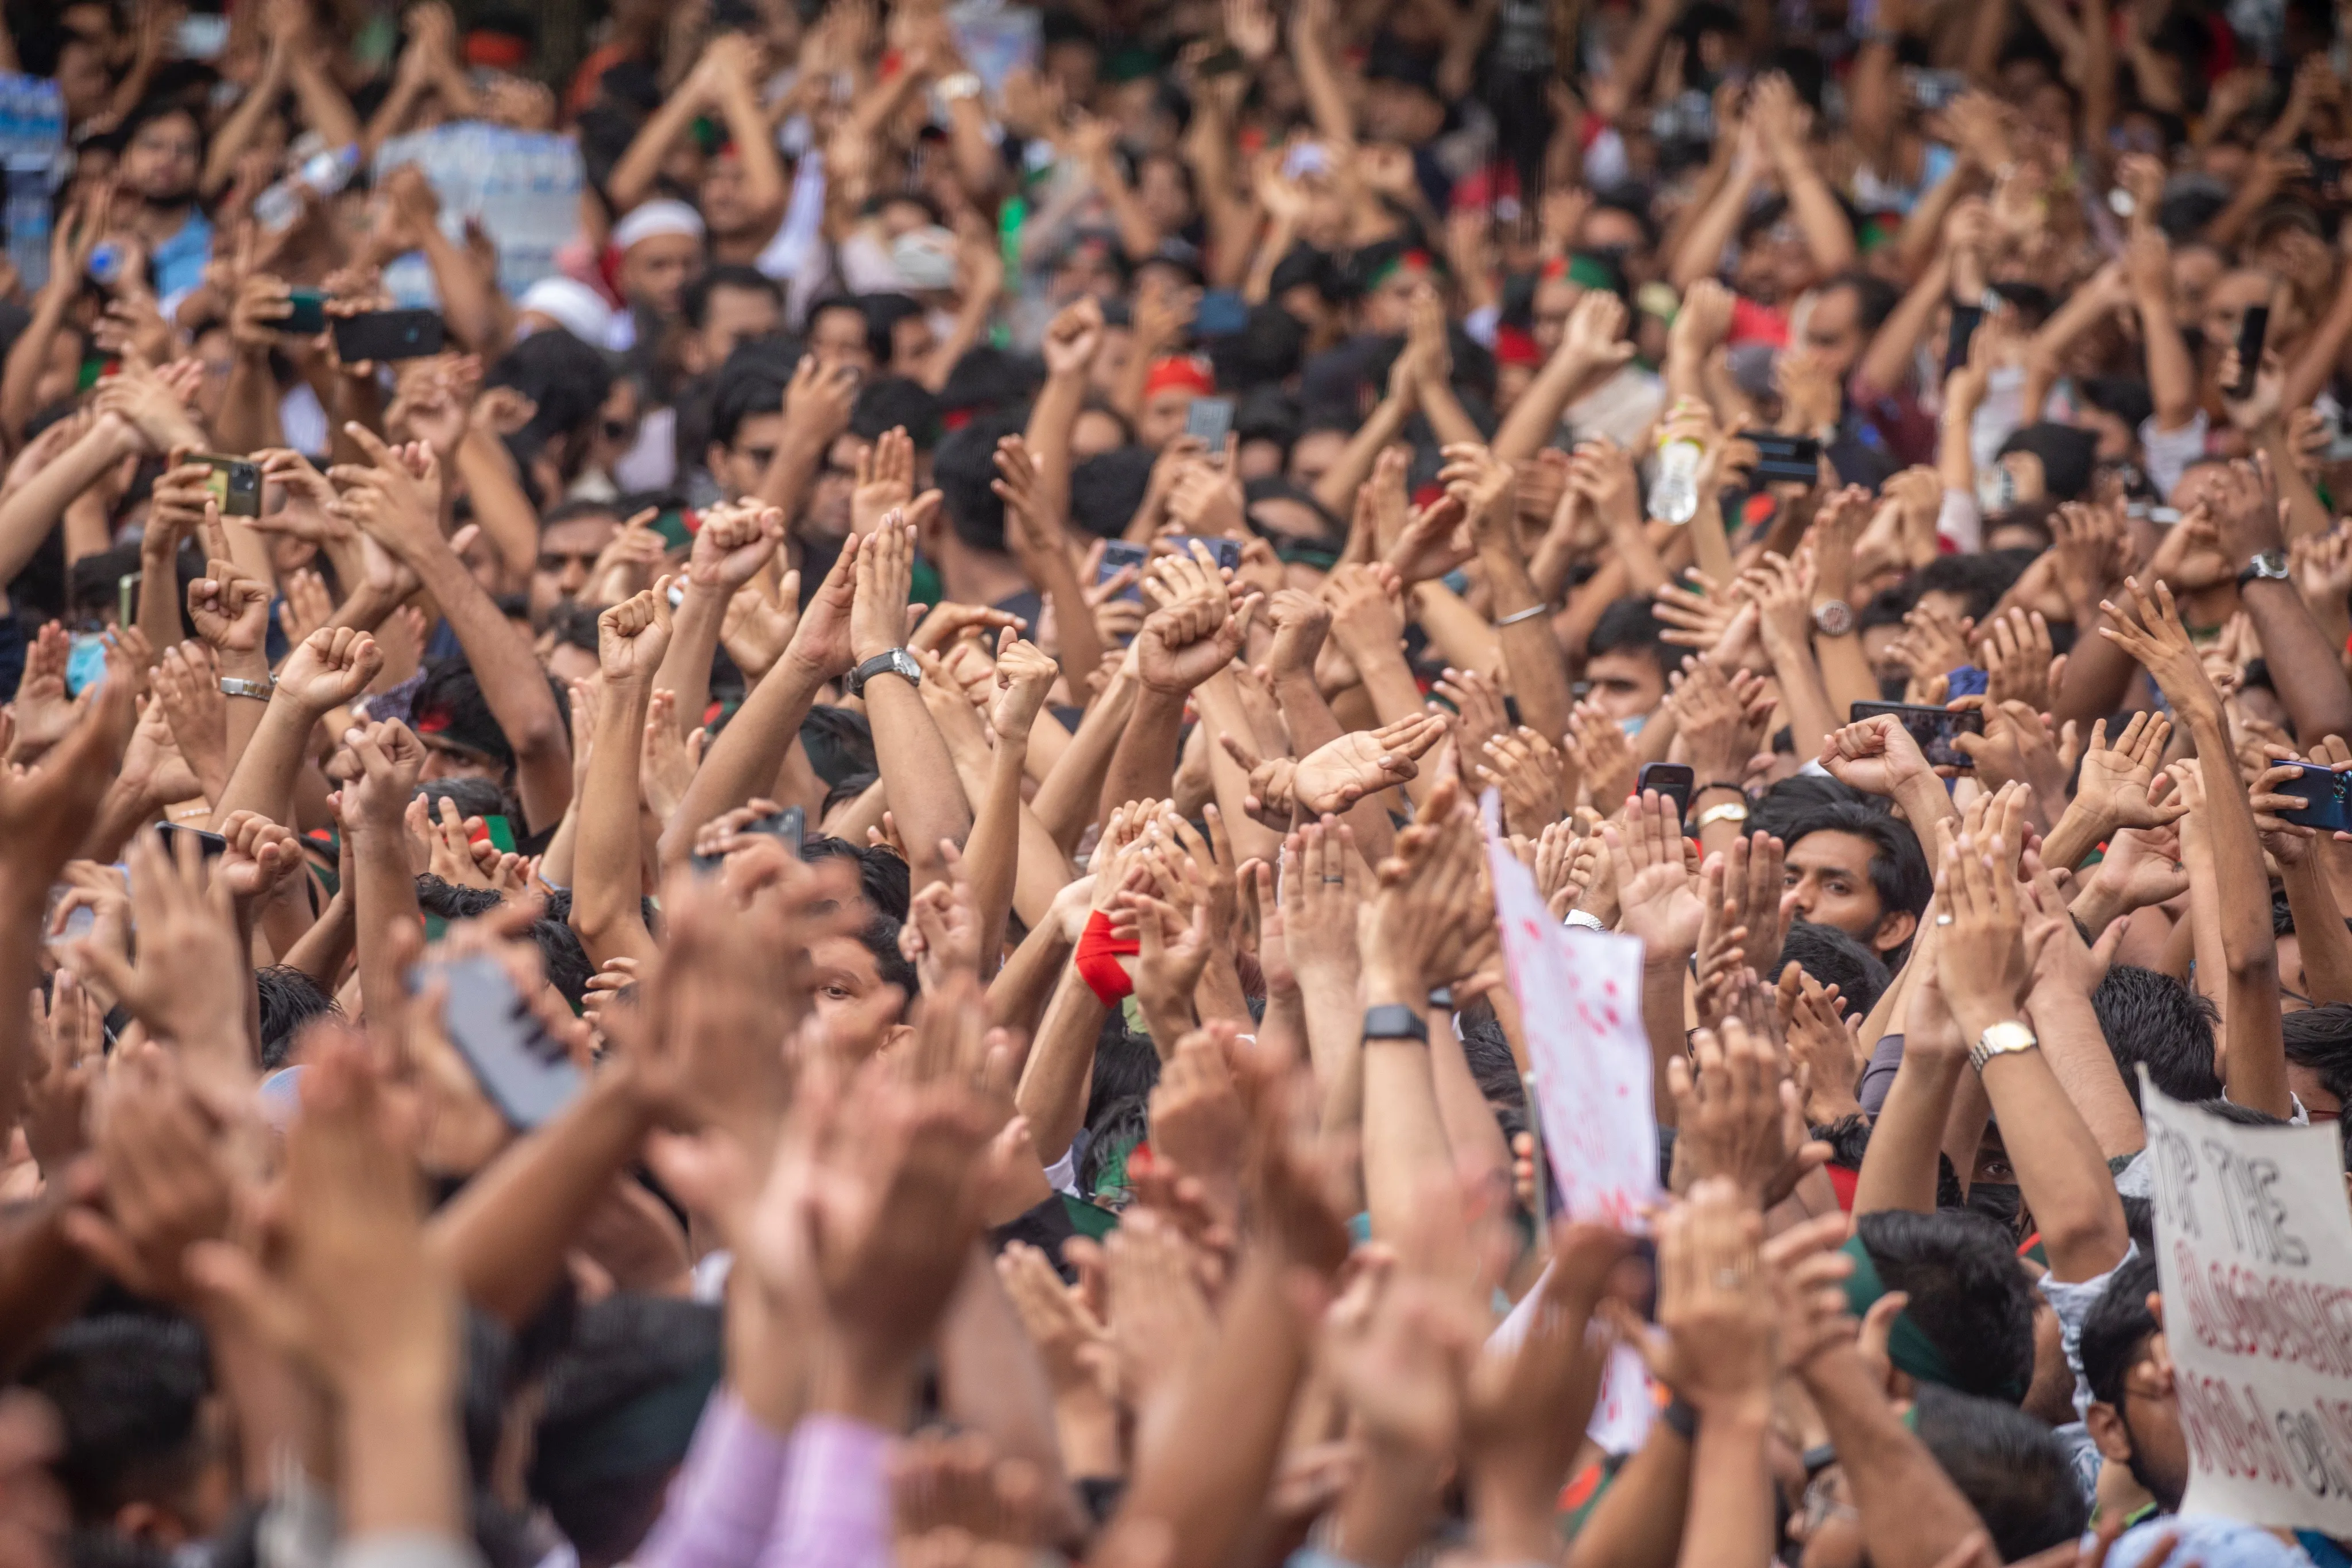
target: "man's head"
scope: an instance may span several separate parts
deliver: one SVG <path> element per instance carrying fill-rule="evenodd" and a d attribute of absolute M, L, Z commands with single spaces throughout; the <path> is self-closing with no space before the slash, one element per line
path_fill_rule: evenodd
<path fill-rule="evenodd" d="M 2215 1067 L 2217 1009 L 2186 983 L 2158 971 L 2129 965 L 2111 965 L 2090 1000 L 2135 1104 L 2140 1097 L 2139 1066 L 2145 1064 L 2157 1088 L 2174 1099 L 2195 1103 L 2218 1097 L 2223 1088 Z"/>
<path fill-rule="evenodd" d="M 998 440 L 1023 428 L 1020 421 L 1011 413 L 980 417 L 950 434 L 939 445 L 933 463 L 933 484 L 942 494 L 942 503 L 927 524 L 921 544 L 927 556 L 938 560 L 958 549 L 1001 556 L 1006 551 L 1003 502 L 992 488 L 995 479 L 994 455 Z"/>
<path fill-rule="evenodd" d="M 619 531 L 622 520 L 611 504 L 583 499 L 563 503 L 550 513 L 541 523 L 537 558 L 530 587 L 530 607 L 534 622 L 541 622 L 558 602 L 576 601 L 588 585 L 593 563 Z"/>
<path fill-rule="evenodd" d="M 1902 1316 L 1923 1336 L 1922 1351 L 1941 1364 L 1933 1377 L 1911 1370 L 1913 1385 L 1937 1381 L 1963 1393 L 2017 1404 L 2029 1387 L 2034 1362 L 2033 1292 L 2006 1231 L 1994 1222 L 1966 1209 L 1943 1208 L 1926 1213 L 1887 1209 L 1858 1217 L 1855 1232 L 1885 1290 L 1908 1295 Z"/>
<path fill-rule="evenodd" d="M 1837 985 L 1847 1018 L 1858 1020 L 1867 1016 L 1891 982 L 1890 971 L 1875 952 L 1855 936 L 1832 925 L 1801 918 L 1790 926 L 1780 955 L 1782 963 L 1795 962 L 1806 975 L 1822 985 Z"/>
<path fill-rule="evenodd" d="M 705 226 L 699 214 L 682 202 L 658 198 L 634 208 L 614 227 L 613 243 L 621 255 L 618 280 L 624 295 L 664 320 L 678 317 L 685 290 L 703 265 Z"/>
<path fill-rule="evenodd" d="M 866 313 L 856 299 L 838 296 L 813 307 L 807 321 L 806 349 L 824 370 L 845 364 L 856 367 L 863 375 L 872 376 L 877 367 Z"/>
<path fill-rule="evenodd" d="M 1589 641 L 1584 674 L 1591 700 L 1620 723 L 1646 717 L 1664 698 L 1669 671 L 1679 667 L 1683 655 L 1663 641 L 1663 627 L 1646 597 L 1630 596 L 1609 604 L 1596 622 Z"/>
<path fill-rule="evenodd" d="M 706 464 L 727 500 L 737 500 L 758 488 L 783 439 L 782 402 L 789 371 L 762 356 L 738 356 L 722 369 L 714 397 L 710 443 L 706 454 Z"/>
<path fill-rule="evenodd" d="M 312 1018 L 341 1015 L 336 1000 L 305 972 L 286 965 L 277 965 L 255 970 L 261 1044 L 260 1063 L 265 1071 L 274 1071 L 286 1064 L 299 1033 Z"/>
<path fill-rule="evenodd" d="M 54 1406 L 63 1430 L 63 1448 L 52 1466 L 79 1528 L 121 1536 L 164 1553 L 204 1540 L 222 1523 L 236 1499 L 225 1415 L 212 1396 L 208 1357 L 203 1336 L 185 1320 L 142 1315 L 110 1314 L 79 1319 L 57 1330 L 18 1379 Z"/>
<path fill-rule="evenodd" d="M 462 659 L 451 659 L 429 666 L 413 701 L 411 727 L 425 748 L 424 780 L 463 778 L 505 782 L 514 764 L 513 747 L 484 697 L 475 674 Z"/>
<path fill-rule="evenodd" d="M 2346 1098 L 2352 1095 L 2352 1005 L 2331 1003 L 2286 1015 L 2283 1022 L 2290 1091 L 2298 1098 L 2314 1122 L 2340 1120 Z"/>
<path fill-rule="evenodd" d="M 683 295 L 683 309 L 690 333 L 684 349 L 685 369 L 698 375 L 723 364 L 740 343 L 777 331 L 782 321 L 782 294 L 775 281 L 751 266 L 731 264 L 717 267 L 695 279 Z"/>
<path fill-rule="evenodd" d="M 150 102 L 134 110 L 126 129 L 120 166 L 120 183 L 152 208 L 178 208 L 193 201 L 205 146 L 201 123 L 193 111 L 176 102 Z"/>
<path fill-rule="evenodd" d="M 1137 443 L 1156 452 L 1183 433 L 1192 400 L 1214 395 L 1215 384 L 1209 362 L 1194 356 L 1175 354 L 1155 361 L 1146 377 L 1141 412 L 1136 424 Z"/>
<path fill-rule="evenodd" d="M 581 1309 L 570 1339 L 547 1367 L 529 1477 L 530 1495 L 543 1503 L 577 1552 L 583 1568 L 601 1568 L 628 1560 L 660 1513 L 667 1488 L 684 1459 L 702 1407 L 719 1379 L 721 1350 L 720 1311 L 702 1302 L 623 1292 Z"/>
<path fill-rule="evenodd" d="M 1835 927 L 1891 961 L 1908 944 L 1932 892 L 1932 878 L 1923 852 L 1907 825 L 1890 814 L 1854 802 L 1830 801 L 1800 815 L 1786 832 L 1785 885 L 1796 894 L 1796 912 L 1801 919 Z"/>
<path fill-rule="evenodd" d="M 704 162 L 697 193 L 697 204 L 715 239 L 757 242 L 765 237 L 761 230 L 773 228 L 772 209 L 762 210 L 750 200 L 751 189 L 741 157 L 731 143 Z"/>
<path fill-rule="evenodd" d="M 1843 382 L 1859 361 L 1863 350 L 1893 309 L 1898 297 L 1892 286 L 1880 278 L 1858 272 L 1843 275 L 1817 291 L 1804 322 L 1804 344 L 1818 353 Z"/>
<path fill-rule="evenodd" d="M 2122 1465 L 2166 1512 L 2177 1511 L 2185 1494 L 2189 1467 L 2163 1328 L 2147 1303 L 2159 1288 L 2155 1260 L 2143 1251 L 2116 1270 L 2085 1319 L 2079 1337 L 2079 1357 L 2093 1402 L 2085 1412 L 2085 1424 L 2103 1458 Z"/>
<path fill-rule="evenodd" d="M 1923 1383 L 1915 1391 L 1914 1430 L 1945 1473 L 1969 1500 L 1990 1535 L 2002 1562 L 2013 1563 L 2080 1537 L 2087 1524 L 2088 1507 L 2065 1455 L 2046 1425 L 2010 1404 Z"/>

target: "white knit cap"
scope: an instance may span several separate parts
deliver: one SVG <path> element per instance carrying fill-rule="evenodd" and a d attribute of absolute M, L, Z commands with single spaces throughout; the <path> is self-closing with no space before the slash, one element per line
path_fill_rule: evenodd
<path fill-rule="evenodd" d="M 543 315 L 591 346 L 603 347 L 610 332 L 614 312 L 593 288 L 571 277 L 551 275 L 530 286 L 518 304 L 521 312 Z"/>
<path fill-rule="evenodd" d="M 620 220 L 613 231 L 613 244 L 624 253 L 643 240 L 664 235 L 683 235 L 699 241 L 707 231 L 699 213 L 683 202 L 670 199 L 657 199 L 639 204 Z"/>

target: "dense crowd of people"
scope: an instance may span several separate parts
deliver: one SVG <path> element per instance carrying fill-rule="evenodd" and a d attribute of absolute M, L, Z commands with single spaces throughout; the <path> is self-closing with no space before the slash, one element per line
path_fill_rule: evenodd
<path fill-rule="evenodd" d="M 441 0 L 8 0 L 0 70 L 55 84 L 67 137 L 53 163 L 11 155 L 0 380 L 0 1568 L 1391 1568 L 1420 1560 L 1658 1568 L 2347 1564 L 2328 1532 L 2214 1507 L 2165 1324 L 2147 1090 L 2246 1129 L 2335 1121 L 2352 1085 L 2352 592 L 2350 21 L 2319 0 L 688 0 L 454 11 Z M 1529 880 L 1577 964 L 1636 940 L 1648 1099 L 1539 1115 L 1543 1052 L 1605 1051 L 1506 948 L 1496 902 Z M 547 247 L 416 151 L 464 125 L 580 182 Z M 1577 1127 L 1644 1117 L 1633 1208 L 1592 1209 Z"/>

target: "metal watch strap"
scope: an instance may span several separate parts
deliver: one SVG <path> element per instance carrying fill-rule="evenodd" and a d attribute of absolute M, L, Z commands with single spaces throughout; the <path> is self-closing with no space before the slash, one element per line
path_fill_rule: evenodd
<path fill-rule="evenodd" d="M 1425 1044 L 1429 1038 L 1427 1024 L 1419 1009 L 1403 1004 L 1390 1003 L 1370 1007 L 1364 1014 L 1362 1032 L 1366 1040 L 1411 1040 Z"/>
<path fill-rule="evenodd" d="M 271 698 L 276 685 L 275 676 L 267 676 L 260 679 L 235 676 L 224 676 L 219 678 L 218 685 L 221 692 L 227 696 L 250 698 L 266 702 Z"/>
<path fill-rule="evenodd" d="M 2038 1048 L 2039 1041 L 2027 1025 L 2017 1019 L 2006 1019 L 1987 1027 L 1970 1050 L 1969 1058 L 1971 1068 L 1980 1076 L 1990 1060 L 1996 1057 L 2012 1054 Z"/>

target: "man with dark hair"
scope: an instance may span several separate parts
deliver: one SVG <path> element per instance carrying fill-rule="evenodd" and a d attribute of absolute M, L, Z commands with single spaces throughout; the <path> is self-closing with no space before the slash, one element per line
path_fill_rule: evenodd
<path fill-rule="evenodd" d="M 716 266 L 688 285 L 683 297 L 683 313 L 688 330 L 680 346 L 681 366 L 691 375 L 701 376 L 724 364 L 740 342 L 772 334 L 782 325 L 783 297 L 780 286 L 755 267 L 736 264 Z"/>
<path fill-rule="evenodd" d="M 56 1331 L 18 1378 L 57 1412 L 64 1442 L 50 1468 L 68 1496 L 75 1528 L 152 1551 L 161 1563 L 184 1547 L 199 1545 L 225 1522 L 236 1500 L 231 1437 L 222 1411 L 215 1402 L 205 1340 L 194 1324 L 182 1318 L 116 1313 L 79 1319 Z"/>
<path fill-rule="evenodd" d="M 1821 984 L 1837 986 L 1848 1019 L 1858 1021 L 1871 1013 L 1891 981 L 1886 964 L 1857 937 L 1836 925 L 1802 918 L 1790 925 L 1780 951 L 1781 963 L 1796 962 L 1803 972 Z"/>
<path fill-rule="evenodd" d="M 1664 699 L 1670 673 L 1681 667 L 1684 654 L 1663 640 L 1664 624 L 1656 617 L 1650 599 L 1635 596 L 1616 600 L 1601 612 L 1590 637 L 1584 673 L 1592 701 L 1619 723 L 1645 718 Z"/>
<path fill-rule="evenodd" d="M 763 481 L 784 438 L 783 402 L 792 372 L 791 363 L 756 345 L 731 355 L 721 369 L 713 396 L 709 441 L 703 460 L 724 499 L 733 502 L 755 492 Z"/>
<path fill-rule="evenodd" d="M 539 546 L 529 590 L 530 611 L 535 625 L 543 625 L 557 604 L 574 601 L 589 584 L 593 565 L 621 528 L 622 518 L 612 503 L 584 499 L 565 501 L 545 515 L 541 523 Z"/>
<path fill-rule="evenodd" d="M 810 308 L 805 326 L 806 349 L 824 369 L 848 365 L 868 379 L 875 374 L 881 357 L 875 351 L 870 319 L 860 300 L 844 294 L 820 301 Z"/>
<path fill-rule="evenodd" d="M 2331 1003 L 2285 1014 L 2283 1024 L 2289 1087 L 2313 1122 L 2340 1120 L 2346 1098 L 2352 1095 L 2352 1005 Z"/>
<path fill-rule="evenodd" d="M 1860 1215 L 1847 1249 L 1856 1255 L 1857 1269 L 1848 1282 L 1848 1297 L 1858 1315 L 1885 1291 L 1902 1291 L 1909 1298 L 1902 1314 L 1917 1331 L 1916 1350 L 1895 1349 L 1895 1367 L 1916 1383 L 1937 1382 L 1967 1393 L 2018 1404 L 2030 1386 L 2034 1363 L 2033 1294 L 2007 1233 L 1996 1223 L 1967 1210 L 1940 1209 L 1929 1213 L 1885 1209 Z"/>
<path fill-rule="evenodd" d="M 283 964 L 255 970 L 260 1024 L 260 1066 L 271 1072 L 286 1064 L 299 1033 L 313 1018 L 342 1015 L 339 1005 L 309 974 Z"/>
<path fill-rule="evenodd" d="M 126 214 L 119 203 L 115 214 L 145 246 L 149 280 L 166 314 L 200 284 L 212 252 L 213 228 L 198 204 L 198 178 L 205 162 L 207 141 L 200 115 L 177 99 L 152 99 L 134 108 L 123 125 L 118 179 L 121 188 L 137 203 Z"/>
<path fill-rule="evenodd" d="M 1006 547 L 1004 503 L 994 490 L 996 444 L 1003 436 L 1022 431 L 1025 420 L 1009 413 L 979 416 L 950 434 L 940 443 L 933 460 L 932 484 L 941 492 L 942 503 L 921 518 L 919 543 L 925 559 L 937 570 L 945 599 L 960 603 L 988 605 L 1019 616 L 1034 629 L 1042 612 L 1041 594 Z"/>
<path fill-rule="evenodd" d="M 2218 1097 L 2223 1089 L 2216 1067 L 2216 1026 L 2220 1015 L 2211 1001 L 2183 982 L 2161 972 L 2130 965 L 2111 965 L 2091 998 L 2098 1021 L 2136 1106 L 2141 1093 L 2138 1066 L 2145 1064 L 2158 1089 L 2177 1101 L 2198 1102 Z"/>
<path fill-rule="evenodd" d="M 1796 894 L 1796 913 L 1801 919 L 1836 927 L 1892 965 L 1901 963 L 1934 888 L 1927 860 L 1909 827 L 1894 815 L 1858 803 L 1833 800 L 1798 814 L 1785 831 L 1787 886 Z"/>
<path fill-rule="evenodd" d="M 2080 1359 L 2092 1400 L 2084 1416 L 2087 1427 L 2105 1459 L 2124 1466 L 2151 1500 L 2141 1511 L 2177 1512 L 2188 1484 L 2189 1460 L 2168 1356 L 2163 1349 L 2164 1330 L 2147 1303 L 2159 1287 L 2156 1260 L 2142 1254 L 2116 1270 L 2103 1296 L 2085 1318 L 2080 1339 Z"/>
<path fill-rule="evenodd" d="M 2012 1563 L 2080 1538 L 2088 1523 L 2089 1506 L 2065 1454 L 2048 1427 L 2011 1405 L 1993 1399 L 1976 1397 L 1932 1384 L 1920 1384 L 1914 1391 L 1914 1428 L 1943 1470 L 1968 1499 L 1987 1529 L 2002 1562 Z"/>

